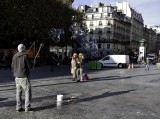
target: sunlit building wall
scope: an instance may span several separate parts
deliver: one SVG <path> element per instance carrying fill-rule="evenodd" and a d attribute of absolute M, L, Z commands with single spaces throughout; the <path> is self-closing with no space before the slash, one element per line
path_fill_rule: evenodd
<path fill-rule="evenodd" d="M 99 5 L 90 7 L 85 5 L 83 6 L 79 6 L 78 8 L 81 12 L 85 13 L 85 18 L 84 22 L 88 29 L 89 29 L 89 33 L 87 36 L 88 41 L 91 37 L 95 37 L 99 50 L 100 51 L 102 56 L 109 54 L 122 54 L 126 53 L 127 49 L 129 45 L 130 37 L 130 31 L 131 27 L 130 18 L 128 17 L 120 11 L 118 11 L 116 6 L 106 5 L 99 3 Z"/>
<path fill-rule="evenodd" d="M 127 14 L 125 15 L 131 19 L 131 25 L 130 40 L 130 47 L 131 49 L 135 49 L 137 50 L 139 46 L 139 39 L 140 41 L 143 37 L 143 25 L 144 27 L 143 21 L 144 23 L 143 19 L 142 14 L 136 10 L 132 7 L 130 6 L 129 2 L 117 2 L 116 5 L 118 10 L 122 10 L 122 13 Z"/>

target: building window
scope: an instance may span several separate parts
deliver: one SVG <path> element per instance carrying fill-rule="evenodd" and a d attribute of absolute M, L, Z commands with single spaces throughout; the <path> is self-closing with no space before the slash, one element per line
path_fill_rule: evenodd
<path fill-rule="evenodd" d="M 108 25 L 111 25 L 111 21 L 108 21 Z"/>
<path fill-rule="evenodd" d="M 93 33 L 93 29 L 90 29 L 90 33 L 92 34 Z"/>
<path fill-rule="evenodd" d="M 107 33 L 111 33 L 111 29 L 109 28 L 108 27 Z"/>
<path fill-rule="evenodd" d="M 93 22 L 90 22 L 90 26 L 94 26 Z"/>
<path fill-rule="evenodd" d="M 107 51 L 108 56 L 110 53 L 110 51 Z"/>
<path fill-rule="evenodd" d="M 92 19 L 94 19 L 94 15 L 92 15 Z"/>
<path fill-rule="evenodd" d="M 87 15 L 87 19 L 92 19 L 92 15 Z"/>
<path fill-rule="evenodd" d="M 110 49 L 110 44 L 107 44 L 107 49 Z"/>
<path fill-rule="evenodd" d="M 98 33 L 102 33 L 102 29 L 100 28 L 99 27 Z"/>
<path fill-rule="evenodd" d="M 98 8 L 94 8 L 93 11 L 94 12 L 98 12 Z"/>
<path fill-rule="evenodd" d="M 98 48 L 101 49 L 101 44 L 98 44 Z"/>
<path fill-rule="evenodd" d="M 101 18 L 103 18 L 103 13 L 101 13 Z"/>
<path fill-rule="evenodd" d="M 99 20 L 99 26 L 102 26 L 103 25 L 101 20 L 100 22 Z"/>
<path fill-rule="evenodd" d="M 96 12 L 98 12 L 98 8 L 96 8 Z"/>
<path fill-rule="evenodd" d="M 103 40 L 102 36 L 98 36 L 98 41 L 102 41 Z"/>
<path fill-rule="evenodd" d="M 82 25 L 85 26 L 86 26 L 86 22 L 83 22 Z"/>

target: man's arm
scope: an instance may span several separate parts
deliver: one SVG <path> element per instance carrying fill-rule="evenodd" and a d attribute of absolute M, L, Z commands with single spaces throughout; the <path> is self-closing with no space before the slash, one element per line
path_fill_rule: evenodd
<path fill-rule="evenodd" d="M 14 57 L 13 55 L 12 59 L 11 68 L 13 72 L 14 66 Z"/>
<path fill-rule="evenodd" d="M 29 60 L 27 54 L 25 57 L 25 63 L 27 71 L 27 75 L 29 78 L 30 72 L 30 68 L 31 70 L 32 66 Z"/>

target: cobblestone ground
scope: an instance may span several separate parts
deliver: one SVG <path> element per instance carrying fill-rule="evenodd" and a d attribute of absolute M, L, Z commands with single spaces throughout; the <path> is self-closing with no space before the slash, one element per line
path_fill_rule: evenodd
<path fill-rule="evenodd" d="M 0 119 L 160 119 L 160 69 L 155 66 L 151 66 L 150 71 L 146 71 L 143 66 L 128 70 L 129 69 L 106 68 L 99 70 L 84 70 L 88 73 L 90 80 L 86 82 L 73 82 L 71 78 L 70 70 L 68 66 L 62 66 L 56 69 L 52 72 L 50 72 L 49 66 L 40 66 L 31 71 L 32 99 L 32 107 L 34 110 L 34 112 L 21 112 L 17 113 L 15 110 L 15 83 L 10 69 L 1 69 L 0 72 Z M 56 100 L 57 94 L 64 94 L 64 99 L 61 107 L 57 107 Z M 24 94 L 23 99 L 24 101 Z"/>

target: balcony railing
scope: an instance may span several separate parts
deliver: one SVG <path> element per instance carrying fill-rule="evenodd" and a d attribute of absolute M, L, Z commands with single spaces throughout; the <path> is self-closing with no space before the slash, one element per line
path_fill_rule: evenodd
<path fill-rule="evenodd" d="M 94 16 L 93 19 L 100 19 L 102 17 L 98 16 Z"/>

